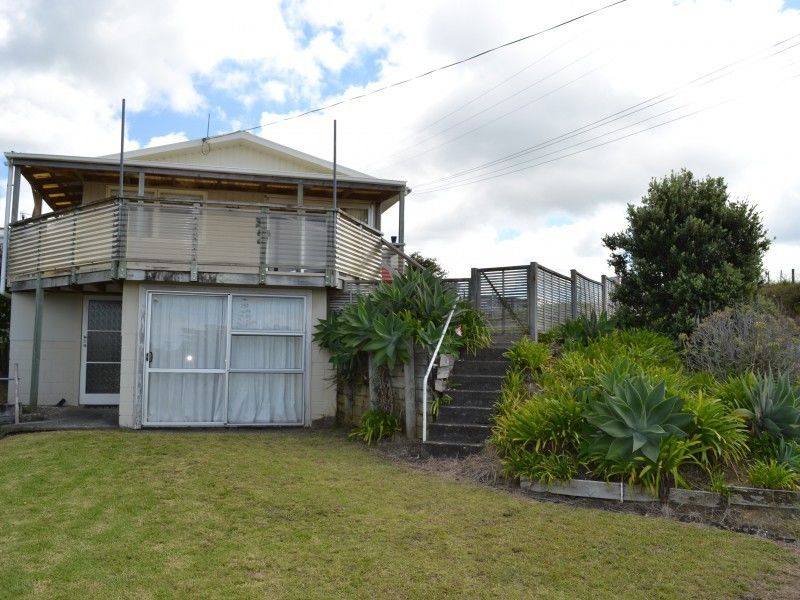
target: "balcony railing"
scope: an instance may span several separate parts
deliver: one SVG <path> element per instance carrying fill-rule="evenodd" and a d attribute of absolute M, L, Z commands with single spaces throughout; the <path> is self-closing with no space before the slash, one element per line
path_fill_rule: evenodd
<path fill-rule="evenodd" d="M 114 198 L 66 211 L 56 212 L 19 222 L 10 227 L 8 266 L 8 279 L 12 288 L 20 289 L 20 282 L 59 279 L 50 284 L 78 283 L 108 279 L 146 279 L 160 277 L 169 280 L 169 273 L 179 273 L 188 281 L 205 281 L 209 275 L 224 274 L 228 282 L 266 283 L 284 275 L 323 281 L 325 285 L 334 286 L 342 279 L 375 281 L 380 279 L 381 261 L 381 233 L 340 211 L 315 208 L 287 208 L 223 202 L 197 202 L 168 199 L 136 198 Z"/>

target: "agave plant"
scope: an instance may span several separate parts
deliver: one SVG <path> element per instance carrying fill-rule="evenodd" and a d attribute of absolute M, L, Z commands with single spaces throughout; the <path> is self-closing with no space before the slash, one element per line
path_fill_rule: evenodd
<path fill-rule="evenodd" d="M 787 439 L 800 439 L 800 403 L 796 392 L 787 376 L 769 374 L 759 375 L 749 380 L 748 391 L 748 405 L 738 409 L 734 412 L 749 420 L 753 435 L 757 436 L 764 432 L 776 437 L 783 437 Z"/>
<path fill-rule="evenodd" d="M 636 456 L 644 456 L 654 463 L 658 460 L 661 441 L 671 436 L 686 437 L 685 429 L 691 421 L 691 416 L 682 411 L 682 405 L 677 397 L 666 397 L 664 382 L 652 387 L 643 378 L 637 377 L 622 381 L 615 385 L 613 393 L 604 392 L 601 398 L 587 407 L 586 416 L 588 423 L 599 430 L 598 443 L 607 446 L 606 458 L 615 461 L 627 461 Z"/>

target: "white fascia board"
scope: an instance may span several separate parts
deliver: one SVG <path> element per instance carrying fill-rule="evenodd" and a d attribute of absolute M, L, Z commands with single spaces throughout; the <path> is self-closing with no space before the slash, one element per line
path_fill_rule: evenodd
<path fill-rule="evenodd" d="M 190 171 L 196 173 L 206 173 L 211 176 L 217 173 L 235 175 L 248 175 L 278 177 L 300 181 L 314 180 L 325 182 L 332 180 L 332 174 L 307 173 L 251 170 L 226 167 L 210 167 L 203 165 L 194 165 L 183 163 L 169 163 L 161 161 L 125 161 L 126 170 L 151 170 L 156 171 L 160 169 Z M 19 160 L 45 161 L 55 163 L 79 163 L 88 167 L 94 166 L 117 166 L 119 162 L 118 154 L 114 158 L 104 157 L 90 157 L 59 155 L 33 154 L 10 152 L 5 152 L 8 161 Z M 344 176 L 339 175 L 338 179 L 342 182 L 372 184 L 391 186 L 404 186 L 406 181 L 381 179 L 368 176 Z"/>

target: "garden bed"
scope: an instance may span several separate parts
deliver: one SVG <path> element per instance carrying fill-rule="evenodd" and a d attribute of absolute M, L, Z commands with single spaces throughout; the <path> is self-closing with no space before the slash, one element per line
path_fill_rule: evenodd
<path fill-rule="evenodd" d="M 729 506 L 761 507 L 782 509 L 794 511 L 800 516 L 800 492 L 743 487 L 730 487 L 728 497 L 716 492 L 675 488 L 671 488 L 668 493 L 667 503 L 677 505 L 700 506 L 714 508 Z M 575 479 L 568 482 L 545 484 L 520 477 L 520 488 L 525 491 L 595 499 L 614 500 L 621 502 L 660 502 L 659 498 L 649 494 L 640 487 L 626 484 L 589 480 Z"/>

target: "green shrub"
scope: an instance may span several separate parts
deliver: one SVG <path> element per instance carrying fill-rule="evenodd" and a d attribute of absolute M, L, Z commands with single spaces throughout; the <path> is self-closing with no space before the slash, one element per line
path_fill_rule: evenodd
<path fill-rule="evenodd" d="M 361 439 L 368 445 L 386 438 L 389 438 L 402 430 L 398 418 L 387 412 L 378 409 L 367 411 L 361 418 L 360 424 L 354 431 L 349 434 L 349 438 L 357 438 Z"/>
<path fill-rule="evenodd" d="M 717 460 L 732 464 L 744 459 L 748 452 L 747 437 L 747 432 L 742 418 L 732 414 L 731 410 L 720 400 L 699 395 L 686 400 L 684 407 L 693 419 L 688 429 L 693 438 L 699 440 L 700 444 L 697 450 L 697 459 L 706 469 L 710 469 Z"/>
<path fill-rule="evenodd" d="M 430 411 L 431 415 L 435 418 L 439 416 L 438 415 L 442 406 L 446 406 L 451 404 L 453 399 L 449 394 L 436 392 L 435 391 L 433 401 L 431 402 Z"/>
<path fill-rule="evenodd" d="M 539 371 L 551 356 L 549 348 L 546 345 L 532 341 L 527 336 L 513 343 L 511 347 L 502 355 L 510 361 L 512 369 L 533 374 Z"/>
<path fill-rule="evenodd" d="M 634 458 L 634 462 L 640 466 L 639 471 L 634 473 L 635 477 L 645 490 L 662 499 L 666 499 L 670 486 L 688 488 L 690 486 L 681 473 L 680 469 L 692 464 L 698 464 L 697 456 L 701 445 L 701 441 L 695 438 L 687 439 L 681 439 L 671 436 L 661 443 L 657 459 L 653 462 L 642 456 Z"/>
<path fill-rule="evenodd" d="M 800 283 L 782 282 L 765 284 L 759 291 L 760 295 L 774 302 L 784 314 L 792 317 L 796 317 L 800 316 Z"/>
<path fill-rule="evenodd" d="M 800 329 L 791 318 L 777 314 L 774 309 L 761 303 L 722 310 L 714 313 L 703 320 L 691 335 L 686 350 L 686 361 L 691 368 L 710 372 L 721 378 L 748 371 L 765 374 L 772 370 L 782 372 L 794 377 L 800 374 Z"/>
<path fill-rule="evenodd" d="M 410 269 L 394 278 L 393 282 L 380 284 L 370 294 L 359 297 L 357 301 L 344 307 L 340 314 L 333 314 L 318 322 L 313 340 L 329 352 L 331 363 L 336 367 L 338 379 L 353 382 L 366 366 L 365 355 L 371 354 L 377 366 L 392 369 L 395 365 L 407 362 L 409 358 L 409 343 L 412 342 L 432 350 L 441 337 L 448 314 L 454 309 L 451 325 L 443 337 L 442 352 L 455 354 L 462 348 L 473 352 L 492 343 L 487 322 L 467 301 L 458 299 L 455 293 L 430 271 Z"/>
<path fill-rule="evenodd" d="M 616 323 L 613 317 L 609 317 L 604 310 L 599 315 L 593 310 L 588 317 L 583 315 L 573 320 L 568 321 L 539 336 L 541 342 L 547 344 L 556 343 L 562 345 L 565 350 L 572 350 L 585 346 L 592 341 L 611 334 L 616 329 Z"/>
<path fill-rule="evenodd" d="M 577 474 L 577 462 L 573 456 L 566 454 L 551 454 L 544 455 L 537 461 L 533 461 L 528 469 L 526 473 L 520 473 L 520 475 L 526 475 L 531 479 L 544 484 L 551 484 L 557 482 L 566 482 L 574 478 Z"/>
<path fill-rule="evenodd" d="M 501 439 L 503 445 L 526 449 L 538 453 L 543 452 L 556 453 L 576 450 L 580 443 L 582 430 L 586 427 L 582 406 L 575 400 L 569 397 L 553 398 L 534 397 L 506 415 L 498 415 L 494 430 L 495 436 Z"/>
<path fill-rule="evenodd" d="M 747 403 L 745 407 L 737 409 L 736 414 L 741 415 L 749 421 L 753 435 L 757 436 L 763 433 L 767 433 L 774 437 L 784 437 L 788 439 L 800 439 L 800 402 L 796 391 L 786 375 L 775 375 L 771 374 L 759 375 L 749 381 Z"/>
<path fill-rule="evenodd" d="M 788 465 L 779 462 L 775 459 L 769 459 L 767 460 L 755 460 L 751 465 L 748 472 L 749 479 L 752 485 L 762 488 L 782 490 L 796 490 L 800 489 L 800 474 L 793 470 Z"/>
<path fill-rule="evenodd" d="M 776 447 L 775 457 L 778 462 L 787 466 L 795 472 L 800 473 L 800 443 L 788 441 L 781 439 Z"/>

